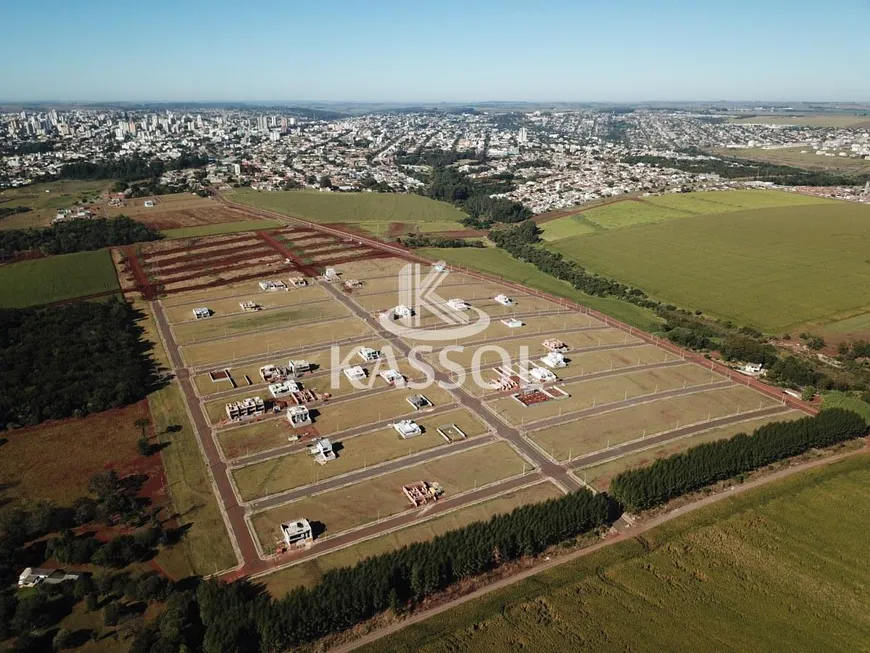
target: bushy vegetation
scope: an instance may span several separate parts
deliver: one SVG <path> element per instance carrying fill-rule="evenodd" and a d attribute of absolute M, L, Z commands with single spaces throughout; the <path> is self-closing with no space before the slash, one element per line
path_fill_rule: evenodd
<path fill-rule="evenodd" d="M 154 382 L 154 365 L 147 352 L 147 346 L 139 339 L 140 329 L 135 323 L 137 313 L 124 301 L 113 300 L 105 302 L 85 302 L 49 308 L 4 309 L 0 311 L 0 429 L 36 424 L 44 420 L 83 415 L 129 404 L 142 399 Z"/>
<path fill-rule="evenodd" d="M 203 167 L 208 163 L 208 156 L 185 153 L 178 158 L 167 163 L 159 159 L 148 160 L 141 157 L 133 157 L 95 163 L 87 161 L 66 164 L 62 168 L 58 178 L 65 179 L 116 179 L 124 181 L 129 181 L 158 178 L 167 171 Z"/>
<path fill-rule="evenodd" d="M 33 250 L 39 250 L 46 254 L 51 255 L 94 250 L 112 246 L 125 245 L 141 242 L 157 240 L 161 237 L 158 232 L 124 215 L 109 219 L 78 219 L 58 223 L 43 229 L 21 229 L 0 231 L 0 259 L 13 257 L 16 253 Z"/>
<path fill-rule="evenodd" d="M 0 219 L 2 219 L 14 215 L 28 212 L 32 210 L 30 207 L 24 206 L 16 206 L 14 207 L 0 207 Z"/>
<path fill-rule="evenodd" d="M 448 238 L 423 234 L 412 234 L 398 239 L 399 243 L 405 246 L 413 248 L 433 247 L 438 248 L 460 248 L 467 247 L 482 248 L 486 246 L 480 241 L 457 238 Z"/>
<path fill-rule="evenodd" d="M 451 167 L 435 166 L 429 178 L 424 194 L 429 197 L 453 204 L 467 213 L 469 217 L 463 221 L 466 225 L 475 228 L 487 228 L 494 223 L 514 223 L 523 221 L 531 216 L 532 212 L 521 204 L 502 198 L 494 198 L 489 195 L 506 192 L 512 189 L 513 185 L 509 179 L 490 178 L 485 180 L 473 179 Z"/>
<path fill-rule="evenodd" d="M 805 452 L 810 449 L 825 447 L 867 434 L 867 425 L 861 416 L 851 411 L 835 408 L 823 411 L 819 415 L 789 422 L 770 423 L 757 428 L 751 435 L 739 434 L 730 439 L 700 445 L 682 453 L 659 460 L 649 466 L 620 473 L 612 481 L 609 490 L 612 496 L 630 510 L 641 510 L 655 506 L 674 498 L 706 486 Z"/>

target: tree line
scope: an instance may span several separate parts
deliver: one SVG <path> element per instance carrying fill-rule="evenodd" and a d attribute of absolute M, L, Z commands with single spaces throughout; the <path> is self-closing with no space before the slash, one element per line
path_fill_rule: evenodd
<path fill-rule="evenodd" d="M 413 248 L 425 248 L 429 247 L 438 248 L 464 248 L 468 247 L 477 248 L 482 248 L 486 246 L 480 240 L 468 240 L 460 238 L 451 238 L 421 234 L 409 234 L 398 239 L 399 243 L 405 246 Z"/>
<path fill-rule="evenodd" d="M 22 206 L 16 206 L 14 207 L 0 207 L 0 219 L 2 219 L 14 215 L 29 212 L 32 210 L 30 207 Z"/>
<path fill-rule="evenodd" d="M 823 448 L 867 434 L 867 424 L 861 416 L 851 411 L 836 408 L 823 411 L 816 416 L 807 417 L 790 422 L 769 423 L 755 429 L 751 435 L 739 434 L 729 439 L 698 445 L 685 452 L 661 459 L 649 466 L 620 473 L 612 480 L 609 491 L 611 496 L 632 511 L 646 509 L 722 480 L 728 479 L 780 460 L 801 454 L 812 448 Z"/>
<path fill-rule="evenodd" d="M 448 166 L 462 160 L 485 161 L 485 153 L 472 149 L 461 151 L 437 149 L 421 149 L 412 152 L 400 151 L 396 153 L 395 160 L 398 165 L 415 165 Z"/>
<path fill-rule="evenodd" d="M 130 404 L 143 399 L 156 380 L 156 366 L 149 353 L 150 345 L 140 338 L 141 329 L 136 323 L 141 315 L 120 298 L 103 302 L 84 302 L 51 307 L 0 310 L 0 414 L 0 430 L 36 424 L 45 420 L 80 416 Z"/>
<path fill-rule="evenodd" d="M 138 156 L 95 162 L 86 161 L 70 163 L 63 166 L 57 178 L 86 180 L 101 179 L 115 179 L 129 181 L 158 178 L 167 171 L 191 168 L 203 168 L 208 162 L 208 156 L 199 154 L 193 154 L 185 152 L 179 157 L 168 162 L 158 159 L 148 159 Z"/>
<path fill-rule="evenodd" d="M 119 216 L 114 218 L 86 219 L 77 219 L 55 223 L 47 228 L 31 228 L 0 231 L 0 260 L 11 258 L 18 253 L 37 249 L 48 255 L 62 254 L 101 249 L 106 247 L 123 245 L 156 240 L 162 238 L 160 233 L 126 216 Z"/>

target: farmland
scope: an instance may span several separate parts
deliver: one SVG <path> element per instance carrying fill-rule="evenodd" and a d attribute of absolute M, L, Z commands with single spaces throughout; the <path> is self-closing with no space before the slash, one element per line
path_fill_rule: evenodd
<path fill-rule="evenodd" d="M 0 207 L 9 207 L 22 206 L 31 207 L 31 211 L 10 216 L 0 220 L 0 229 L 14 229 L 48 227 L 60 208 L 70 208 L 78 202 L 94 200 L 110 186 L 111 182 L 105 181 L 85 181 L 65 180 L 47 183 L 34 184 L 18 188 L 9 188 L 0 190 Z"/>
<path fill-rule="evenodd" d="M 870 572 L 864 564 L 863 516 L 870 508 L 870 457 L 862 455 L 830 466 L 809 471 L 746 493 L 672 521 L 647 533 L 558 567 L 434 617 L 361 649 L 368 652 L 407 651 L 513 651 L 520 647 L 552 651 L 577 648 L 626 651 L 709 650 L 712 641 L 716 650 L 765 651 L 851 651 L 863 648 L 870 622 L 864 606 L 863 587 L 870 583 Z"/>
<path fill-rule="evenodd" d="M 118 282 L 108 250 L 99 250 L 21 261 L 0 267 L 0 308 L 18 308 L 55 302 L 119 290 Z"/>
<path fill-rule="evenodd" d="M 778 165 L 783 165 L 812 170 L 817 170 L 850 174 L 864 174 L 870 172 L 870 162 L 859 157 L 854 158 L 849 156 L 842 157 L 835 151 L 831 152 L 831 156 L 815 154 L 815 150 L 807 146 L 802 147 L 770 149 L 754 148 L 718 150 L 723 155 Z M 865 124 L 870 126 L 870 118 L 865 118 Z"/>
<path fill-rule="evenodd" d="M 391 223 L 403 224 L 401 231 L 429 231 L 424 225 L 428 223 L 437 224 L 439 232 L 465 228 L 458 222 L 466 216 L 452 205 L 432 200 L 419 195 L 392 193 L 334 193 L 310 191 L 264 192 L 241 189 L 228 195 L 231 200 L 256 207 L 320 223 L 341 223 L 351 225 L 383 237 L 388 235 Z"/>
<path fill-rule="evenodd" d="M 196 226 L 166 229 L 163 230 L 165 237 L 170 240 L 174 240 L 249 231 L 274 228 L 281 226 L 280 222 L 269 220 L 242 220 L 244 221 L 226 222 Z"/>
<path fill-rule="evenodd" d="M 635 285 L 653 296 L 683 306 L 700 309 L 712 316 L 726 318 L 767 331 L 782 332 L 808 321 L 817 321 L 845 311 L 861 312 L 868 304 L 861 290 L 868 271 L 863 243 L 870 237 L 870 207 L 839 202 L 738 211 L 645 225 L 565 239 L 549 245 L 555 250 L 597 272 Z"/>
<path fill-rule="evenodd" d="M 870 126 L 870 118 L 866 115 L 818 114 L 803 114 L 799 115 L 754 115 L 750 117 L 739 117 L 731 118 L 730 122 L 741 124 L 760 124 L 793 125 L 815 127 L 848 128 L 858 128 Z"/>

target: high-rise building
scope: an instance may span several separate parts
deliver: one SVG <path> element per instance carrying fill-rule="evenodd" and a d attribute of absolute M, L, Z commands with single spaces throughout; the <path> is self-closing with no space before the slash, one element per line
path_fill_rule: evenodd
<path fill-rule="evenodd" d="M 521 127 L 519 131 L 518 137 L 518 141 L 521 143 L 525 143 L 528 141 L 528 137 L 527 130 L 525 127 Z"/>

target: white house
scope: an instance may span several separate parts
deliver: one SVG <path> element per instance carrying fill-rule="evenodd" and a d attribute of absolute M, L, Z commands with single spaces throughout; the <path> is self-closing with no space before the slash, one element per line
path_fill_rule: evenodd
<path fill-rule="evenodd" d="M 155 202 L 152 200 L 146 200 L 144 203 L 144 207 L 147 208 L 152 208 L 155 206 Z"/>
<path fill-rule="evenodd" d="M 402 319 L 412 317 L 414 313 L 413 309 L 407 306 L 403 305 L 397 305 L 393 310 L 393 314 L 396 319 Z"/>
<path fill-rule="evenodd" d="M 454 310 L 461 311 L 465 311 L 469 310 L 470 306 L 467 302 L 459 298 L 452 298 L 447 301 L 447 306 Z"/>
<path fill-rule="evenodd" d="M 509 328 L 518 328 L 523 326 L 523 322 L 516 318 L 509 318 L 501 320 L 502 323 Z"/>
<path fill-rule="evenodd" d="M 550 370 L 540 367 L 534 367 L 528 371 L 530 376 L 537 381 L 543 383 L 556 381 L 557 379 L 556 375 Z"/>
<path fill-rule="evenodd" d="M 296 360 L 292 360 L 288 361 L 288 367 L 290 374 L 297 377 L 309 372 L 311 368 L 309 363 L 303 359 Z"/>
<path fill-rule="evenodd" d="M 259 284 L 260 288 L 264 291 L 277 291 L 282 290 L 287 292 L 288 288 L 284 282 L 279 280 L 270 280 L 268 281 L 260 281 Z"/>
<path fill-rule="evenodd" d="M 281 524 L 280 527 L 284 540 L 287 545 L 295 545 L 300 546 L 309 542 L 313 541 L 313 532 L 310 522 L 306 519 L 299 519 L 293 521 Z"/>
<path fill-rule="evenodd" d="M 419 410 L 425 408 L 432 407 L 433 405 L 429 399 L 423 395 L 412 395 L 406 398 L 406 400 L 415 410 Z"/>
<path fill-rule="evenodd" d="M 412 420 L 400 420 L 392 425 L 402 438 L 406 439 L 423 434 L 421 428 Z"/>
<path fill-rule="evenodd" d="M 503 294 L 499 294 L 494 297 L 494 301 L 504 306 L 509 306 L 513 305 L 513 300 Z"/>
<path fill-rule="evenodd" d="M 336 268 L 326 268 L 323 277 L 326 281 L 330 282 L 339 281 L 339 275 L 335 269 Z"/>
<path fill-rule="evenodd" d="M 314 441 L 314 445 L 308 450 L 313 455 L 316 462 L 322 465 L 328 462 L 337 459 L 331 443 L 328 438 L 318 438 Z"/>
<path fill-rule="evenodd" d="M 294 287 L 304 287 L 308 284 L 304 277 L 291 277 L 289 280 L 291 285 Z"/>
<path fill-rule="evenodd" d="M 305 406 L 290 406 L 287 410 L 286 416 L 287 420 L 293 428 L 312 425 L 312 421 L 309 409 Z"/>
<path fill-rule="evenodd" d="M 268 385 L 268 388 L 273 397 L 276 398 L 292 394 L 299 391 L 300 387 L 295 381 L 291 380 L 287 380 Z"/>
<path fill-rule="evenodd" d="M 201 319 L 205 319 L 211 317 L 211 310 L 205 307 L 200 307 L 192 309 L 192 311 L 194 316 L 197 320 Z"/>
<path fill-rule="evenodd" d="M 66 581 L 74 581 L 83 575 L 81 572 L 66 572 L 59 569 L 38 568 L 26 567 L 19 576 L 18 583 L 18 587 L 33 587 L 41 583 L 52 584 L 59 584 Z"/>
<path fill-rule="evenodd" d="M 261 310 L 261 306 L 255 302 L 251 301 L 244 301 L 239 303 L 240 308 L 245 312 L 252 312 Z"/>
<path fill-rule="evenodd" d="M 551 368 L 558 368 L 565 367 L 566 365 L 565 359 L 562 353 L 555 351 L 550 351 L 546 356 L 541 359 L 541 362 Z"/>
<path fill-rule="evenodd" d="M 362 347 L 359 351 L 359 356 L 366 362 L 372 362 L 378 360 L 381 356 L 381 352 L 377 350 L 367 347 Z"/>
<path fill-rule="evenodd" d="M 389 385 L 398 387 L 404 385 L 405 379 L 403 375 L 396 370 L 391 369 L 379 371 L 379 376 Z"/>
<path fill-rule="evenodd" d="M 366 373 L 365 369 L 360 366 L 354 366 L 349 368 L 344 369 L 343 372 L 348 379 L 352 381 L 358 380 L 362 380 L 366 378 Z"/>

